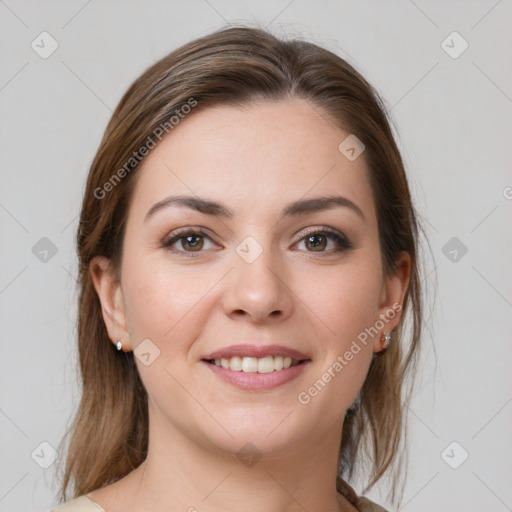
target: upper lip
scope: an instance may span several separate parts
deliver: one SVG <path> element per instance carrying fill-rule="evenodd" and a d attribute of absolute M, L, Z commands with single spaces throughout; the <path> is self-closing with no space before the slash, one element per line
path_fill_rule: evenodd
<path fill-rule="evenodd" d="M 203 356 L 203 360 L 217 360 L 225 358 L 226 359 L 237 356 L 242 357 L 250 357 L 261 358 L 267 356 L 277 356 L 290 357 L 297 360 L 309 360 L 310 358 L 305 354 L 295 349 L 279 345 L 263 345 L 239 344 L 223 348 Z"/>

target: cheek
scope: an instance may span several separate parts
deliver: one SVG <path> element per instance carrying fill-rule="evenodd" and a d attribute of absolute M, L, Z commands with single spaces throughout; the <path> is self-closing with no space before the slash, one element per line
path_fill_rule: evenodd
<path fill-rule="evenodd" d="M 141 250 L 132 245 L 126 244 L 122 269 L 122 284 L 126 310 L 127 321 L 134 346 L 143 338 L 160 339 L 173 325 L 173 317 L 180 312 L 175 309 L 180 306 L 180 298 L 176 296 L 180 287 L 175 285 L 171 287 L 173 277 L 167 273 Z"/>
<path fill-rule="evenodd" d="M 353 280 L 351 276 L 348 280 L 341 278 L 336 282 L 330 282 L 330 291 L 328 299 L 323 301 L 324 306 L 319 311 L 323 324 L 329 327 L 329 336 L 320 338 L 318 359 L 315 372 L 306 386 L 299 390 L 297 397 L 299 403 L 306 407 L 304 412 L 312 418 L 321 414 L 326 425 L 334 424 L 355 399 L 365 381 L 373 355 L 373 337 L 367 331 L 376 321 L 375 315 L 378 292 L 378 288 L 372 279 Z"/>
<path fill-rule="evenodd" d="M 212 274 L 199 276 L 193 266 L 172 266 L 164 256 L 150 257 L 152 255 L 132 253 L 124 264 L 123 286 L 129 330 L 135 346 L 144 338 L 152 339 L 162 350 L 162 355 L 182 349 L 188 338 L 193 340 L 195 328 L 200 325 L 201 315 L 201 302 L 218 279 Z"/>
<path fill-rule="evenodd" d="M 369 261 L 358 261 L 354 260 L 354 264 L 340 267 L 337 271 L 328 273 L 322 278 L 315 280 L 314 292 L 306 295 L 306 303 L 311 302 L 313 309 L 324 322 L 330 332 L 329 337 L 334 339 L 342 346 L 348 341 L 354 338 L 362 331 L 375 323 L 377 317 L 382 281 L 380 265 L 374 261 L 374 258 L 368 258 Z"/>

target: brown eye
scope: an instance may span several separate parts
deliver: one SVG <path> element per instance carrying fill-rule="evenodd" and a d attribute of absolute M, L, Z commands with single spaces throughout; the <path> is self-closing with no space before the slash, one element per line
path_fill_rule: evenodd
<path fill-rule="evenodd" d="M 182 230 L 178 232 L 171 233 L 161 245 L 173 252 L 188 255 L 192 255 L 189 253 L 200 253 L 209 248 L 210 247 L 204 245 L 208 242 L 213 246 L 211 239 L 206 233 L 200 230 Z"/>
<path fill-rule="evenodd" d="M 204 241 L 201 236 L 194 235 L 192 236 L 182 237 L 178 240 L 181 240 L 181 245 L 183 249 L 187 250 L 188 246 L 189 247 L 193 248 L 190 250 L 195 251 L 199 251 L 204 245 Z"/>
<path fill-rule="evenodd" d="M 304 242 L 307 252 L 313 252 L 330 254 L 342 252 L 347 249 L 351 249 L 352 245 L 346 236 L 340 233 L 323 228 L 323 229 L 308 233 L 299 243 Z"/>
<path fill-rule="evenodd" d="M 306 241 L 306 247 L 311 247 L 313 251 L 323 250 L 327 246 L 327 242 L 326 238 L 328 238 L 324 235 L 311 235 L 313 236 L 309 236 L 305 239 Z"/>

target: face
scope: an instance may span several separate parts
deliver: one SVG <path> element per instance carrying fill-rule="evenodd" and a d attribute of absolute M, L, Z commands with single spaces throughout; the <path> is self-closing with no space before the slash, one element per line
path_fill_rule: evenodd
<path fill-rule="evenodd" d="M 138 370 L 148 393 L 151 431 L 179 434 L 214 449 L 236 453 L 246 442 L 251 442 L 263 453 L 279 454 L 313 442 L 341 428 L 344 413 L 356 397 L 366 377 L 373 353 L 381 349 L 380 335 L 396 326 L 401 316 L 395 305 L 401 303 L 407 282 L 406 273 L 385 277 L 382 269 L 375 207 L 363 155 L 351 162 L 337 148 L 349 134 L 330 125 L 306 101 L 295 99 L 240 108 L 230 107 L 209 108 L 190 115 L 146 157 L 140 172 L 128 214 L 119 283 L 112 278 L 104 261 L 96 260 L 91 268 L 102 303 L 105 321 L 112 340 L 122 339 L 124 350 L 135 350 Z M 172 202 L 176 196 L 191 197 L 192 201 Z M 312 199 L 336 198 L 336 202 L 324 203 Z M 365 329 L 377 328 L 379 334 L 371 336 Z"/>

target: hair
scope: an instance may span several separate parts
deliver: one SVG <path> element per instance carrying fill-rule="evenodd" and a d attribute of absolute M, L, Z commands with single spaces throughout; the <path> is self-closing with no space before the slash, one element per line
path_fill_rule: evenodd
<path fill-rule="evenodd" d="M 147 393 L 139 376 L 132 353 L 117 352 L 108 336 L 99 301 L 92 282 L 89 265 L 94 256 L 108 257 L 117 273 L 121 263 L 127 213 L 142 158 L 140 150 L 164 126 L 168 134 L 173 127 L 172 116 L 178 119 L 194 105 L 190 116 L 204 108 L 226 105 L 241 107 L 294 98 L 304 99 L 332 125 L 357 136 L 365 145 L 364 158 L 376 208 L 384 276 L 394 273 L 400 252 L 407 251 L 411 260 L 410 278 L 403 302 L 403 315 L 385 355 L 373 356 L 368 373 L 357 400 L 346 412 L 339 452 L 338 490 L 355 475 L 355 468 L 361 466 L 368 475 L 367 490 L 394 468 L 390 495 L 394 503 L 400 473 L 406 473 L 398 464 L 406 451 L 400 443 L 406 438 L 406 410 L 413 390 L 405 378 L 416 368 L 422 328 L 422 298 L 418 256 L 418 219 L 413 206 L 403 162 L 391 130 L 382 98 L 354 67 L 331 51 L 300 39 L 281 39 L 262 29 L 240 26 L 219 30 L 181 46 L 148 68 L 126 91 L 108 124 L 88 174 L 76 240 L 79 260 L 77 329 L 81 392 L 80 403 L 63 441 L 70 436 L 59 499 L 65 500 L 81 495 L 119 480 L 136 468 L 146 459 L 148 447 L 148 420 Z M 403 328 L 407 318 L 411 320 L 410 330 Z"/>

